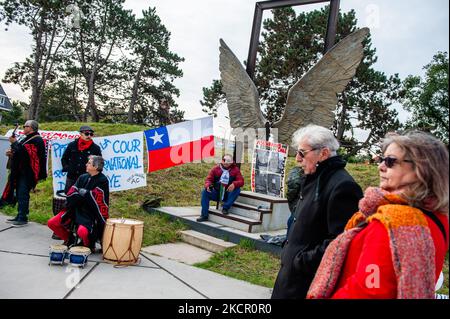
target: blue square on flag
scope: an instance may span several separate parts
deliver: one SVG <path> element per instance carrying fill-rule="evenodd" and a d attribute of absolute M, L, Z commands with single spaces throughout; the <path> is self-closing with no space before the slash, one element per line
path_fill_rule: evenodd
<path fill-rule="evenodd" d="M 169 147 L 170 145 L 168 133 L 166 126 L 162 126 L 164 127 L 161 127 L 145 131 L 145 133 L 147 144 L 147 150 L 149 151 L 156 150 Z"/>

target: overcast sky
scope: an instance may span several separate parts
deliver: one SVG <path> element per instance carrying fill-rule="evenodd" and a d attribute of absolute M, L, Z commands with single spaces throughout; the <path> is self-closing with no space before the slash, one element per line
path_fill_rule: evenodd
<path fill-rule="evenodd" d="M 184 73 L 183 78 L 176 80 L 175 84 L 182 91 L 177 103 L 185 112 L 185 118 L 190 119 L 206 116 L 201 110 L 202 87 L 210 86 L 213 79 L 219 79 L 219 38 L 223 38 L 228 45 L 241 61 L 247 59 L 251 29 L 256 0 L 126 0 L 125 7 L 131 9 L 139 16 L 142 9 L 155 7 L 162 21 L 171 33 L 170 49 L 186 59 L 180 66 Z M 437 51 L 449 51 L 449 0 L 340 0 L 340 9 L 346 12 L 355 8 L 359 28 L 368 26 L 371 30 L 373 46 L 377 50 L 378 62 L 374 65 L 375 69 L 382 71 L 389 75 L 398 73 L 403 80 L 408 74 L 423 75 L 423 66 L 429 63 Z M 27 29 L 14 26 L 7 31 L 2 28 L 0 40 L 0 75 L 2 79 L 6 70 L 15 62 L 23 61 L 31 52 L 31 38 Z M 220 136 L 229 134 L 226 109 L 221 109 L 215 123 L 215 133 Z M 28 101 L 29 93 L 22 92 L 18 86 L 2 83 L 4 88 L 10 98 Z M 296 11 L 309 10 L 322 7 L 326 3 L 296 7 Z M 264 18 L 269 17 L 270 13 L 265 11 Z M 407 118 L 403 113 L 401 120 Z"/>

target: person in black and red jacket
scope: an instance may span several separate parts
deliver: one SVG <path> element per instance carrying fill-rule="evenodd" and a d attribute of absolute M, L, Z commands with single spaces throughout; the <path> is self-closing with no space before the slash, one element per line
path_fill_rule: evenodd
<path fill-rule="evenodd" d="M 18 205 L 18 213 L 16 217 L 6 221 L 17 227 L 26 225 L 28 222 L 30 191 L 36 187 L 37 183 L 47 177 L 46 164 L 46 154 L 44 141 L 38 132 L 38 122 L 31 120 L 27 120 L 23 126 L 24 138 L 19 140 L 14 136 L 8 137 L 12 147 L 5 153 L 10 159 L 11 166 L 7 184 L 2 195 L 1 200 L 2 204 L 9 204 L 14 205 L 17 201 Z"/>
<path fill-rule="evenodd" d="M 102 172 L 104 165 L 104 159 L 100 156 L 90 156 L 85 167 L 86 173 L 80 176 L 67 193 L 67 206 L 55 216 L 48 221 L 47 226 L 60 238 L 64 240 L 64 244 L 69 246 L 78 243 L 72 242 L 71 233 L 73 223 L 75 223 L 77 236 L 81 239 L 84 246 L 89 248 L 94 251 L 96 241 L 102 238 L 102 236 L 106 221 L 109 217 L 109 183 L 107 178 Z"/>
<path fill-rule="evenodd" d="M 236 200 L 240 193 L 240 189 L 244 184 L 244 179 L 240 171 L 240 170 L 234 162 L 232 156 L 228 154 L 223 156 L 221 163 L 211 169 L 205 181 L 204 188 L 202 192 L 201 205 L 202 206 L 201 215 L 196 221 L 201 222 L 208 220 L 209 200 L 219 201 L 223 201 L 222 214 L 228 214 L 228 211 Z M 221 184 L 223 191 L 221 195 Z M 223 198 L 219 197 L 223 194 Z"/>
<path fill-rule="evenodd" d="M 62 156 L 61 161 L 63 167 L 62 171 L 67 173 L 65 189 L 65 193 L 67 194 L 71 187 L 82 174 L 86 173 L 86 164 L 90 155 L 102 156 L 101 150 L 99 146 L 93 142 L 94 130 L 89 126 L 80 126 L 80 138 L 68 144 L 68 145 Z"/>

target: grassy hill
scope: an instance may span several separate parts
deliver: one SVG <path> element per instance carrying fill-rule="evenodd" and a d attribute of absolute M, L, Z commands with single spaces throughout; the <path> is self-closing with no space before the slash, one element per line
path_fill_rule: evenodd
<path fill-rule="evenodd" d="M 143 246 L 160 244 L 179 241 L 178 231 L 188 227 L 180 222 L 171 222 L 165 216 L 146 213 L 141 206 L 146 199 L 157 197 L 163 197 L 162 206 L 200 206 L 200 193 L 205 178 L 212 165 L 205 163 L 192 163 L 147 174 L 147 187 L 131 190 L 111 193 L 110 206 L 110 217 L 117 217 L 132 218 L 144 221 L 144 231 Z M 266 253 L 254 250 L 244 243 L 236 247 L 217 254 L 208 262 L 196 266 L 257 284 L 272 287 L 279 269 L 279 258 Z M 30 207 L 30 220 L 45 224 L 52 215 L 52 180 L 51 175 L 47 180 L 38 184 L 35 192 L 31 194 Z M 378 185 L 378 177 L 376 165 L 356 164 L 348 164 L 347 169 L 363 189 Z M 86 123 L 94 128 L 97 136 L 105 136 L 146 130 L 148 127 L 135 125 L 96 123 Z M 40 129 L 44 130 L 77 131 L 81 123 L 71 122 L 40 123 Z M 241 167 L 242 173 L 246 181 L 245 190 L 250 190 L 250 176 L 251 164 L 243 163 Z M 446 287 L 440 292 L 448 294 L 448 257 L 447 255 L 446 270 Z M 7 207 L 3 212 L 9 215 L 16 215 L 16 208 Z M 287 171 L 295 165 L 295 158 L 288 158 Z M 0 126 L 0 134 L 4 135 L 10 127 Z M 143 163 L 147 167 L 146 156 Z"/>

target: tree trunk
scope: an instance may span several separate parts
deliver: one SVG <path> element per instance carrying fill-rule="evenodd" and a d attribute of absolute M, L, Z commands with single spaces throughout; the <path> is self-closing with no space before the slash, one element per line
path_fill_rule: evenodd
<path fill-rule="evenodd" d="M 93 79 L 91 79 L 88 84 L 88 99 L 87 110 L 89 110 L 91 114 L 92 120 L 94 122 L 98 122 L 99 120 L 98 112 L 96 108 L 95 101 L 94 88 L 94 84 Z"/>
<path fill-rule="evenodd" d="M 42 40 L 44 19 L 42 15 L 40 19 L 39 25 L 36 30 L 35 43 L 36 47 L 35 49 L 33 71 L 33 77 L 31 81 L 31 86 L 32 92 L 31 99 L 28 112 L 28 119 L 31 120 L 31 119 L 38 120 L 37 116 L 39 104 L 39 87 L 40 89 L 39 80 L 39 71 L 41 64 L 43 52 L 42 51 Z"/>
<path fill-rule="evenodd" d="M 145 54 L 142 61 L 137 73 L 136 74 L 132 91 L 132 95 L 129 108 L 127 120 L 128 123 L 131 124 L 133 123 L 133 113 L 134 109 L 137 99 L 139 83 L 140 79 L 146 60 L 147 54 Z"/>
<path fill-rule="evenodd" d="M 345 121 L 347 117 L 347 99 L 345 94 L 343 91 L 342 96 L 343 100 L 342 105 L 342 109 L 340 114 L 339 115 L 338 123 L 337 124 L 337 135 L 336 137 L 338 141 L 342 141 L 344 136 L 345 130 Z"/>

